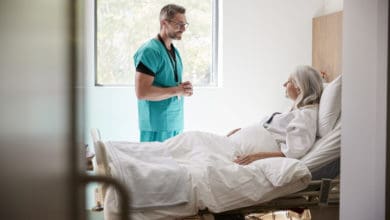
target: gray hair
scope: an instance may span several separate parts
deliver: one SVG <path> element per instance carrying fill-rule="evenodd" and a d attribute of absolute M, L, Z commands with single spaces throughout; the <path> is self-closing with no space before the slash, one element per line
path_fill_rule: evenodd
<path fill-rule="evenodd" d="M 320 99 L 323 89 L 323 85 L 322 80 L 318 71 L 312 67 L 307 65 L 301 65 L 303 66 L 298 66 L 295 70 L 290 76 L 295 86 L 299 88 L 300 92 L 294 104 L 294 108 L 300 108 L 308 105 L 319 104 Z"/>
<path fill-rule="evenodd" d="M 160 12 L 160 21 L 167 19 L 168 20 L 173 18 L 177 13 L 184 14 L 185 14 L 186 10 L 184 7 L 174 4 L 168 4 L 163 7 Z"/>

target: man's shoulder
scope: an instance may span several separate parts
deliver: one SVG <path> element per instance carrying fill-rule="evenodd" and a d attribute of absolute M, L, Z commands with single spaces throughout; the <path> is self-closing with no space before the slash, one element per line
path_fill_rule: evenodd
<path fill-rule="evenodd" d="M 154 39 L 150 39 L 142 44 L 138 49 L 133 56 L 134 61 L 136 66 L 138 66 L 139 62 L 143 62 L 143 64 L 148 66 L 148 68 L 151 68 L 151 66 L 158 65 L 159 62 L 161 62 L 161 55 L 163 50 L 161 50 L 160 46 L 157 44 L 161 43 L 158 40 Z"/>
<path fill-rule="evenodd" d="M 160 46 L 160 42 L 159 42 L 155 39 L 151 39 L 143 43 L 141 47 L 140 47 L 138 51 L 155 51 L 157 52 L 161 50 Z"/>

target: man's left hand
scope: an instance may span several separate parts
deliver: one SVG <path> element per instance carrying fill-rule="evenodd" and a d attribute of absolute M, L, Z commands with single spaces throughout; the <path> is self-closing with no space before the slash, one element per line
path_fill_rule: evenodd
<path fill-rule="evenodd" d="M 193 87 L 191 82 L 189 81 L 187 81 L 180 84 L 180 85 L 184 90 L 184 96 L 192 96 L 193 94 Z"/>

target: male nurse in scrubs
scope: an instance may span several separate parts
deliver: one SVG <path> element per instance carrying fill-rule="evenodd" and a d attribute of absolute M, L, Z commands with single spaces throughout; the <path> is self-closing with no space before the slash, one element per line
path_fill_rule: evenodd
<path fill-rule="evenodd" d="M 178 51 L 171 42 L 174 40 L 181 40 L 182 36 L 188 25 L 185 14 L 185 8 L 174 4 L 169 4 L 162 8 L 160 14 L 160 31 L 155 38 L 148 41 L 139 48 L 134 56 L 134 60 L 136 69 L 135 82 L 135 89 L 138 100 L 138 108 L 140 135 L 140 142 L 163 141 L 182 132 L 183 128 L 183 96 L 191 96 L 193 93 L 193 88 L 190 81 L 182 82 L 182 73 L 183 69 L 182 60 Z"/>

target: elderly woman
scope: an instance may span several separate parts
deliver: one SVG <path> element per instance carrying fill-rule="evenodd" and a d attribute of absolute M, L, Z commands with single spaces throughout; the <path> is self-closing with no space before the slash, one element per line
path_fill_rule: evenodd
<path fill-rule="evenodd" d="M 257 160 L 272 157 L 279 157 L 300 158 L 307 152 L 314 143 L 316 138 L 318 109 L 318 106 L 323 88 L 322 80 L 319 72 L 310 66 L 298 66 L 283 85 L 286 89 L 286 96 L 292 100 L 293 104 L 290 111 L 283 113 L 275 113 L 264 122 L 263 123 L 263 127 L 270 132 L 280 149 L 280 151 L 270 152 L 259 152 L 251 154 L 239 156 L 233 161 L 241 165 L 245 165 Z M 226 136 L 230 136 L 241 129 L 235 129 Z"/>

